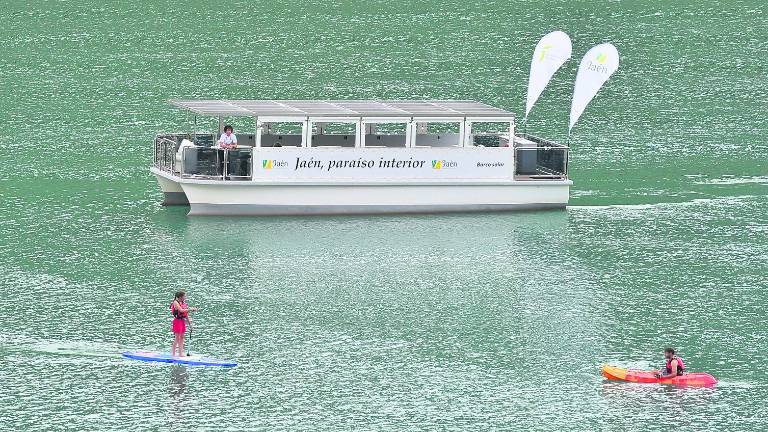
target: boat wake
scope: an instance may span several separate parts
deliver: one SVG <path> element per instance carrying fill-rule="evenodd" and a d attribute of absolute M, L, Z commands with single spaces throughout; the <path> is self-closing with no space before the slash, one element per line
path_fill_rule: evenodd
<path fill-rule="evenodd" d="M 704 185 L 727 185 L 750 184 L 768 184 L 768 176 L 725 176 L 718 178 L 695 182 L 695 184 Z"/>
<path fill-rule="evenodd" d="M 3 351 L 21 354 L 30 353 L 57 356 L 86 357 L 109 358 L 119 357 L 121 350 L 119 346 L 115 344 L 84 342 L 39 341 L 30 343 L 11 343 L 4 346 Z"/>
<path fill-rule="evenodd" d="M 697 198 L 685 201 L 647 203 L 629 204 L 613 204 L 591 205 L 567 205 L 569 211 L 573 210 L 577 211 L 584 210 L 650 210 L 672 207 L 685 207 L 705 205 L 717 205 L 726 204 L 730 205 L 748 202 L 767 198 L 765 196 L 757 195 L 740 195 L 736 196 L 727 196 L 707 198 Z"/>

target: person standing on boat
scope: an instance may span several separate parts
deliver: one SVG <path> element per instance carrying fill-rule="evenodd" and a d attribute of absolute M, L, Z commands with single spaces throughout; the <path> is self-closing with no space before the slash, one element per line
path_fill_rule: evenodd
<path fill-rule="evenodd" d="M 237 138 L 233 131 L 233 127 L 230 125 L 226 125 L 224 128 L 224 132 L 221 136 L 218 142 L 219 147 L 223 149 L 233 149 L 237 147 Z"/>
<path fill-rule="evenodd" d="M 190 333 L 192 329 L 189 316 L 189 312 L 197 311 L 199 308 L 189 307 L 186 302 L 186 295 L 184 291 L 177 291 L 170 308 L 173 317 L 172 328 L 172 332 L 174 335 L 174 340 L 172 344 L 171 355 L 176 356 L 176 352 L 178 348 L 178 356 L 184 356 L 184 340 L 187 327 L 187 324 L 189 324 Z"/>
<path fill-rule="evenodd" d="M 665 364 L 665 368 L 659 371 L 656 375 L 657 378 L 673 378 L 677 376 L 682 376 L 685 370 L 685 366 L 681 358 L 676 356 L 674 348 L 669 347 L 664 350 Z"/>

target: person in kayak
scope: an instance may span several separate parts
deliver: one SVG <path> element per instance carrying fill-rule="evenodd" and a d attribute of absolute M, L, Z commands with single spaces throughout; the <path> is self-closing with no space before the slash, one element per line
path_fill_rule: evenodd
<path fill-rule="evenodd" d="M 681 358 L 676 356 L 674 348 L 669 347 L 664 350 L 665 364 L 665 368 L 654 375 L 658 378 L 672 378 L 683 375 L 685 371 L 685 366 Z"/>
<path fill-rule="evenodd" d="M 174 340 L 172 344 L 171 355 L 176 357 L 176 352 L 178 348 L 178 356 L 184 356 L 184 339 L 188 323 L 191 331 L 191 322 L 189 317 L 189 313 L 197 310 L 199 308 L 189 307 L 186 302 L 186 296 L 184 291 L 177 291 L 170 308 L 173 318 L 172 327 L 172 331 L 174 335 Z"/>

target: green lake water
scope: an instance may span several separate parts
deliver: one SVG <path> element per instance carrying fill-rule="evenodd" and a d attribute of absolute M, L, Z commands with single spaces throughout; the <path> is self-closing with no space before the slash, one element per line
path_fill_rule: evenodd
<path fill-rule="evenodd" d="M 528 1 L 392 1 L 360 2 L 95 2 L 7 2 L 0 10 L 0 238 L 0 430 L 533 430 L 537 431 L 606 430 L 762 431 L 768 429 L 768 253 L 768 4 L 764 1 Z M 163 208 L 157 184 L 148 171 L 154 133 L 188 130 L 190 118 L 166 105 L 167 98 L 336 99 L 401 98 L 474 99 L 520 113 L 524 106 L 530 56 L 539 37 L 557 28 L 568 32 L 574 41 L 574 58 L 558 73 L 532 112 L 527 131 L 564 142 L 573 80 L 580 57 L 594 44 L 611 40 L 621 53 L 621 68 L 589 107 L 571 135 L 571 204 L 565 212 L 313 218 L 188 218 L 185 208 Z M 203 309 L 196 315 L 192 351 L 237 360 L 241 366 L 228 370 L 148 364 L 121 359 L 121 350 L 169 350 L 168 305 L 176 289 L 187 289 L 190 303 Z M 721 380 L 715 389 L 680 389 L 606 382 L 598 372 L 603 362 L 636 368 L 658 367 L 665 345 L 676 346 L 691 370 L 710 372 Z M 250 120 L 235 120 L 236 130 L 251 127 Z"/>

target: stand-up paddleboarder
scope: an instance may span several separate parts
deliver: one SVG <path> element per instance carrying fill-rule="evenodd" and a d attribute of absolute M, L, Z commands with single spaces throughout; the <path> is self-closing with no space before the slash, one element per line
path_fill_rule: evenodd
<path fill-rule="evenodd" d="M 189 316 L 189 312 L 197 311 L 198 308 L 188 306 L 186 303 L 186 295 L 184 291 L 177 291 L 170 308 L 173 317 L 172 328 L 172 332 L 174 335 L 174 340 L 172 344 L 171 355 L 174 356 L 184 356 L 184 340 L 187 327 L 189 323 L 190 332 L 192 328 Z M 178 349 L 178 354 L 176 353 Z"/>

